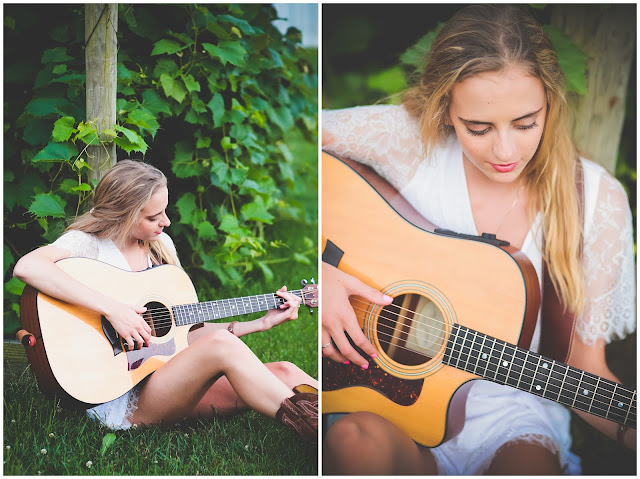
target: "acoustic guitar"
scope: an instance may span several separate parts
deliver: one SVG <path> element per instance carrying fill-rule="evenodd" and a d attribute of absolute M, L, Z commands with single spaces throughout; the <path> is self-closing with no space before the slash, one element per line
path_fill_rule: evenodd
<path fill-rule="evenodd" d="M 548 358 L 528 350 L 538 313 L 540 289 L 535 269 L 523 253 L 491 235 L 469 236 L 439 230 L 425 220 L 387 183 L 364 166 L 322 153 L 322 226 L 323 260 L 394 298 L 392 305 L 381 307 L 356 296 L 350 300 L 362 330 L 378 352 L 366 371 L 357 365 L 344 365 L 325 358 L 323 362 L 322 399 L 323 413 L 370 411 L 386 418 L 402 429 L 415 441 L 430 448 L 456 436 L 464 424 L 464 405 L 471 380 L 482 378 L 512 387 L 635 428 L 636 424 L 636 392 L 613 382 Z"/>
<path fill-rule="evenodd" d="M 71 276 L 90 288 L 101 291 L 122 302 L 148 308 L 143 317 L 152 329 L 150 346 L 130 350 L 106 319 L 97 312 L 53 298 L 29 286 L 25 288 L 21 300 L 21 321 L 23 329 L 30 333 L 23 342 L 33 347 L 26 347 L 27 355 L 41 390 L 48 398 L 58 397 L 67 408 L 85 408 L 112 400 L 125 393 L 188 346 L 187 333 L 194 324 L 278 308 L 286 301 L 274 293 L 219 300 L 199 303 L 193 284 L 184 270 L 175 265 L 163 265 L 139 272 L 128 272 L 96 260 L 81 258 L 68 258 L 57 262 L 58 266 Z M 303 289 L 289 292 L 301 298 L 304 305 L 314 308 L 318 305 L 318 285 L 303 282 Z"/>

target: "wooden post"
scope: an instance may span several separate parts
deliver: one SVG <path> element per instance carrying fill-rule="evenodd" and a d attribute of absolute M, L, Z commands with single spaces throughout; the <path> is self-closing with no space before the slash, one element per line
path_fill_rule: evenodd
<path fill-rule="evenodd" d="M 85 4 L 85 23 L 86 91 L 86 107 L 87 121 L 96 121 L 98 130 L 103 131 L 108 128 L 112 129 L 116 121 L 117 67 L 117 33 L 118 5 L 114 4 Z M 117 162 L 115 144 L 106 147 L 98 145 L 89 147 L 87 151 L 89 164 L 93 170 L 89 172 L 89 180 L 99 179 Z"/>
<path fill-rule="evenodd" d="M 587 95 L 569 93 L 568 100 L 572 112 L 571 129 L 573 138 L 582 154 L 604 166 L 612 174 L 615 168 L 622 130 L 626 102 L 627 88 L 632 61 L 635 50 L 635 38 L 636 4 L 622 5 L 563 5 L 557 4 L 552 6 L 551 24 L 565 32 L 571 40 L 588 55 L 586 81 Z"/>

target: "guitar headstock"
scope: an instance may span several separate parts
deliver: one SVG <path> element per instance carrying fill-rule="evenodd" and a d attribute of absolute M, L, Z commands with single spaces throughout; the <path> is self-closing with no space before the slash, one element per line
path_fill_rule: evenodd
<path fill-rule="evenodd" d="M 306 279 L 301 280 L 301 284 L 303 287 L 301 291 L 302 303 L 309 308 L 310 313 L 313 313 L 313 308 L 317 308 L 319 300 L 318 294 L 319 290 L 319 286 L 315 284 L 314 278 L 313 280 L 312 278 L 310 284 Z"/>

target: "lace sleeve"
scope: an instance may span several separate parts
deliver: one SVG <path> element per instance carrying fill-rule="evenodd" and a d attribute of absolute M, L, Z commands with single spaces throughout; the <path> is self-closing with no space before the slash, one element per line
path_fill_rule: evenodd
<path fill-rule="evenodd" d="M 626 193 L 620 183 L 605 172 L 601 178 L 592 224 L 585 236 L 584 264 L 586 288 L 585 309 L 577 322 L 576 329 L 582 341 L 589 345 L 595 344 L 596 340 L 601 339 L 608 343 L 615 339 L 622 338 L 635 330 L 635 277 L 632 220 Z"/>
<path fill-rule="evenodd" d="M 323 148 L 327 151 L 368 165 L 400 191 L 412 176 L 423 159 L 424 155 L 417 122 L 409 116 L 404 107 L 395 105 L 376 105 L 337 110 L 322 110 Z"/>
<path fill-rule="evenodd" d="M 93 259 L 97 259 L 99 251 L 98 246 L 98 239 L 93 235 L 77 230 L 72 230 L 65 233 L 50 245 L 69 251 L 71 257 L 81 257 Z"/>

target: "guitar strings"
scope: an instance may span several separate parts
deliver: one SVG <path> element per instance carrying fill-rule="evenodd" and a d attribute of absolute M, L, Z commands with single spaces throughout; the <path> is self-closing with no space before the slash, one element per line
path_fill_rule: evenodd
<path fill-rule="evenodd" d="M 539 370 L 528 368 L 527 365 L 529 364 L 528 360 L 523 360 L 522 374 L 521 374 L 520 379 L 524 378 L 531 381 L 530 393 L 534 385 L 535 379 L 535 375 Z M 565 375 L 565 377 L 562 382 L 562 386 L 551 385 L 554 387 L 560 387 L 560 394 L 564 388 L 564 384 L 568 384 L 575 387 L 577 392 L 580 388 L 581 380 L 574 377 Z M 604 407 L 611 407 L 611 403 L 613 402 L 613 397 L 610 402 L 604 402 L 596 398 L 599 396 L 606 397 L 606 396 L 596 390 L 590 408 L 595 404 Z M 623 387 L 622 386 L 617 394 L 619 397 L 631 401 L 633 396 L 635 393 Z M 426 358 L 430 358 L 432 357 L 418 351 L 395 344 L 396 348 L 405 350 Z M 398 309 L 408 311 L 417 315 L 415 316 L 422 316 L 440 323 L 444 323 L 443 322 L 404 308 L 398 306 Z M 470 354 L 474 351 L 472 348 L 461 345 L 461 352 L 468 348 L 469 357 L 467 365 L 472 358 Z M 378 322 L 378 327 L 384 327 L 387 329 L 391 329 L 395 331 L 395 327 L 392 325 L 386 325 Z M 378 336 L 382 335 L 393 338 L 393 333 L 389 333 L 378 330 Z M 425 334 L 430 335 L 438 340 L 442 341 L 443 338 L 439 335 L 435 335 L 422 330 Z M 390 311 L 387 312 L 402 318 L 411 320 L 410 318 Z M 635 414 L 635 405 L 631 405 L 629 415 Z M 382 344 L 386 344 L 391 345 L 391 341 L 378 340 Z M 571 367 L 553 360 L 549 360 L 555 363 L 560 364 L 567 368 Z M 516 346 L 506 343 L 506 345 L 514 349 L 514 354 Z M 353 308 L 366 313 L 367 310 L 360 308 Z M 393 319 L 388 317 L 384 317 L 393 323 Z M 567 380 L 574 380 L 578 382 L 572 382 Z M 487 360 L 487 366 L 491 363 Z M 611 381 L 611 384 L 615 385 L 617 384 Z M 576 372 L 580 370 L 574 368 Z M 418 324 L 424 324 L 417 321 Z M 531 373 L 533 375 L 525 374 L 527 373 Z M 365 301 L 361 301 L 362 303 L 366 303 Z M 485 373 L 487 369 L 485 366 Z M 439 332 L 443 331 L 438 329 Z M 518 348 L 524 351 L 522 348 Z M 547 382 L 547 388 L 548 386 L 548 380 Z"/>
<path fill-rule="evenodd" d="M 287 301 L 274 293 L 272 298 L 269 298 L 270 292 L 263 295 L 249 296 L 236 298 L 215 300 L 201 303 L 196 303 L 182 304 L 156 308 L 150 308 L 144 313 L 142 313 L 143 317 L 150 315 L 153 322 L 153 326 L 157 328 L 163 328 L 173 324 L 173 319 L 176 313 L 173 314 L 169 311 L 176 307 L 184 306 L 203 307 L 203 305 L 222 302 L 240 301 L 244 299 L 255 298 L 259 296 L 265 296 L 267 302 L 273 299 L 275 307 L 266 309 L 276 309 Z M 223 319 L 229 317 L 238 316 L 266 310 L 260 308 L 259 310 L 241 313 L 234 310 L 230 315 L 222 316 L 217 319 Z M 304 290 L 293 290 L 288 292 L 301 298 L 304 302 L 305 298 L 305 294 Z M 226 314 L 227 309 L 231 309 L 231 305 L 222 305 L 223 314 Z M 256 302 L 249 301 L 251 306 L 257 306 Z M 220 310 L 220 304 L 215 306 Z M 237 302 L 233 306 L 237 306 Z M 201 322 L 207 321 L 203 319 Z"/>
<path fill-rule="evenodd" d="M 570 376 L 565 376 L 560 386 L 553 384 L 550 386 L 558 389 L 558 399 L 566 389 L 566 384 L 575 388 L 575 392 L 574 405 L 578 397 L 585 400 L 585 396 L 578 396 L 581 382 L 578 378 Z M 617 398 L 628 401 L 629 408 L 628 417 L 631 419 L 635 418 L 636 412 L 636 405 L 631 403 L 635 393 L 622 387 L 617 389 Z M 597 398 L 601 397 L 607 400 L 607 395 L 597 390 L 593 394 L 593 399 L 588 409 L 591 410 L 594 405 L 603 408 L 611 409 L 615 401 L 613 397 L 608 401 L 604 401 Z M 525 367 L 528 361 L 523 361 L 524 365 L 519 380 L 525 379 L 526 382 L 531 384 L 529 391 L 531 393 L 535 384 L 535 374 L 539 371 Z M 391 341 L 387 340 L 381 340 L 379 336 L 384 336 L 393 338 L 393 334 L 378 331 L 378 343 L 391 345 Z M 411 352 L 426 358 L 431 358 L 431 356 L 426 355 L 412 349 L 395 344 L 396 348 Z M 497 381 L 495 377 L 491 380 L 489 376 L 483 376 L 477 372 L 467 371 L 489 380 L 501 384 L 510 385 L 504 382 Z M 624 413 L 626 410 L 619 410 L 614 408 L 612 412 L 619 415 Z M 490 363 L 488 359 L 485 369 L 485 374 Z M 462 348 L 470 351 L 474 351 L 470 348 Z M 558 363 L 568 368 L 570 366 Z M 545 388 L 549 387 L 548 380 Z M 527 374 L 527 372 L 532 373 L 532 375 Z M 617 384 L 612 382 L 613 386 Z M 505 379 L 509 376 L 505 375 Z M 544 391 L 542 397 L 544 397 Z"/>

